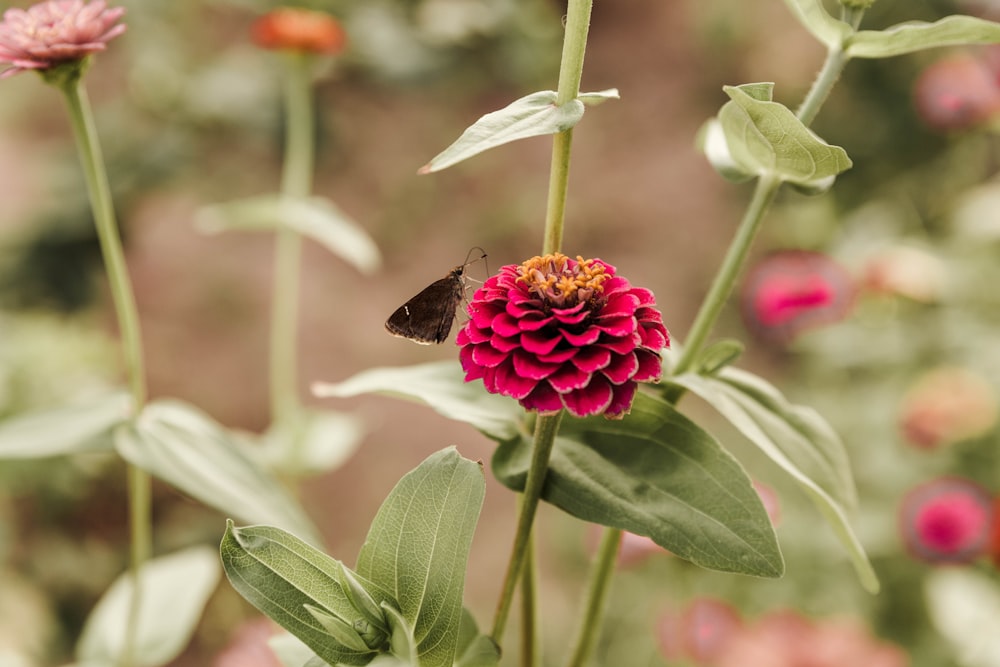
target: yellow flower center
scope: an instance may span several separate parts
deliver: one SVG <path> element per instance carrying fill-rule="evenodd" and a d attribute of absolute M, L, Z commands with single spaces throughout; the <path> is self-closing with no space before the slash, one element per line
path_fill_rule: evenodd
<path fill-rule="evenodd" d="M 537 256 L 522 263 L 518 280 L 525 283 L 529 289 L 553 307 L 562 308 L 571 307 L 581 302 L 589 301 L 603 293 L 603 284 L 610 276 L 605 273 L 605 267 L 591 259 L 587 259 L 577 256 L 576 264 L 572 265 L 568 257 L 560 253 L 555 253 L 542 256 Z"/>

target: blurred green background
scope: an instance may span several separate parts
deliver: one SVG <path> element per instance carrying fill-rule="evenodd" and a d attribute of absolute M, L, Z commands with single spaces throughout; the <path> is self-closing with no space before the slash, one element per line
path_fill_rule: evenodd
<path fill-rule="evenodd" d="M 930 625 L 921 585 L 935 567 L 913 560 L 901 545 L 896 524 L 899 500 L 911 485 L 942 475 L 969 477 L 995 493 L 1000 468 L 996 427 L 949 446 L 919 451 L 906 443 L 898 427 L 899 402 L 923 372 L 943 364 L 972 368 L 996 388 L 1000 219 L 996 138 L 988 126 L 944 132 L 922 123 L 913 103 L 914 84 L 923 69 L 947 54 L 939 51 L 881 61 L 853 61 L 813 128 L 825 139 L 846 148 L 855 164 L 827 195 L 782 194 L 754 250 L 758 256 L 783 247 L 831 253 L 861 282 L 872 258 L 888 248 L 915 247 L 931 258 L 932 298 L 861 295 L 849 319 L 779 347 L 750 337 L 734 300 L 717 333 L 747 341 L 744 365 L 774 380 L 793 401 L 815 405 L 846 439 L 860 489 L 857 529 L 883 580 L 883 594 L 868 596 L 810 503 L 701 405 L 689 406 L 780 498 L 788 575 L 778 582 L 707 573 L 660 553 L 618 577 L 598 658 L 602 665 L 666 665 L 655 636 L 657 615 L 702 595 L 727 599 L 749 617 L 784 607 L 812 616 L 849 615 L 864 621 L 875 635 L 903 646 L 915 667 L 960 666 L 954 648 Z M 555 88 L 564 3 L 547 0 L 345 0 L 305 3 L 343 18 L 351 42 L 318 85 L 316 193 L 330 198 L 369 231 L 385 254 L 383 271 L 365 278 L 316 245 L 306 246 L 300 345 L 302 391 L 314 380 L 336 381 L 369 367 L 455 358 L 454 346 L 420 347 L 384 334 L 382 321 L 404 299 L 460 262 L 472 245 L 487 248 L 492 267 L 521 261 L 540 251 L 549 157 L 545 138 L 511 144 L 433 176 L 415 172 L 478 117 L 536 89 Z M 266 364 L 272 244 L 269 234 L 201 235 L 191 222 L 200 206 L 278 190 L 282 139 L 281 62 L 249 43 L 248 25 L 273 4 L 246 0 L 166 3 L 126 2 L 129 31 L 98 58 L 87 75 L 139 302 L 152 395 L 186 398 L 230 426 L 256 431 L 268 425 Z M 636 284 L 653 289 L 672 335 L 682 341 L 750 193 L 719 178 L 695 148 L 697 128 L 725 102 L 722 85 L 775 80 L 776 99 L 794 108 L 808 87 L 824 55 L 778 0 L 619 0 L 595 3 L 582 89 L 619 88 L 622 99 L 590 110 L 575 132 L 564 252 L 608 260 Z M 119 380 L 113 325 L 82 178 L 59 95 L 27 73 L 0 85 L 0 416 L 47 407 Z M 94 456 L 0 464 L 0 666 L 66 663 L 76 634 L 95 600 L 125 565 L 125 478 L 116 459 Z M 377 507 L 397 479 L 431 452 L 454 443 L 466 457 L 488 460 L 493 446 L 481 434 L 413 405 L 366 397 L 328 405 L 360 413 L 370 429 L 359 452 L 341 469 L 306 482 L 301 498 L 327 538 L 329 553 L 351 563 Z M 552 665 L 572 629 L 587 567 L 587 528 L 548 507 L 540 515 L 544 625 Z M 514 496 L 491 480 L 466 582 L 468 605 L 485 624 L 496 598 L 513 528 Z M 156 486 L 157 552 L 195 543 L 218 543 L 224 519 L 165 486 Z M 175 665 L 209 665 L 253 611 L 222 583 L 191 646 Z M 989 5 L 881 0 L 867 16 L 865 27 L 990 9 Z M 972 568 L 997 585 L 996 570 L 983 563 Z M 965 51 L 986 62 L 995 57 L 982 49 Z"/>

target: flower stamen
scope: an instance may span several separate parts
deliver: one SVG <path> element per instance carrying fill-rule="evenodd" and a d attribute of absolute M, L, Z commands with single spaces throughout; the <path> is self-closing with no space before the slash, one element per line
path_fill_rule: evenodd
<path fill-rule="evenodd" d="M 603 293 L 603 284 L 609 277 L 603 263 L 577 256 L 575 263 L 562 253 L 555 253 L 542 256 L 537 256 L 522 263 L 519 269 L 520 275 L 517 280 L 527 286 L 529 290 L 538 296 L 550 307 L 563 308 L 571 307 L 582 302 L 588 302 Z"/>

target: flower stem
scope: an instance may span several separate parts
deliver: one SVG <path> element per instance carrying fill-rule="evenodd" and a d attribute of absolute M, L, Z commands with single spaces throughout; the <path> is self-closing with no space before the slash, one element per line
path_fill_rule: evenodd
<path fill-rule="evenodd" d="M 547 471 L 548 463 L 563 412 L 553 415 L 538 416 L 535 427 L 533 452 L 522 497 L 511 557 L 509 561 L 496 611 L 491 636 L 500 645 L 511 606 L 514 591 L 525 562 L 529 557 L 528 550 L 532 526 Z"/>
<path fill-rule="evenodd" d="M 283 421 L 293 415 L 299 406 L 297 367 L 297 347 L 302 241 L 300 233 L 282 223 L 276 234 L 270 346 L 270 391 L 272 423 Z M 287 54 L 288 61 L 285 91 L 286 126 L 286 142 L 280 193 L 286 197 L 306 197 L 311 193 L 312 183 L 314 134 L 312 88 L 310 73 L 311 60 L 307 54 L 294 52 Z"/>
<path fill-rule="evenodd" d="M 592 0 L 570 0 L 568 7 L 556 103 L 562 105 L 574 100 L 579 96 L 583 65 L 592 8 Z M 572 137 L 572 129 L 554 135 L 543 247 L 543 254 L 549 254 L 557 251 L 561 248 L 565 216 Z"/>
<path fill-rule="evenodd" d="M 603 613 L 607 594 L 614 571 L 622 536 L 622 530 L 607 527 L 604 531 L 595 562 L 592 566 L 592 570 L 584 606 L 584 614 L 580 623 L 567 667 L 583 667 L 589 659 L 599 637 L 601 617 Z"/>
<path fill-rule="evenodd" d="M 521 658 L 520 667 L 534 667 L 541 664 L 538 639 L 537 596 L 537 570 L 533 546 L 534 538 L 529 534 L 529 540 L 525 549 L 527 556 L 522 570 L 520 590 L 521 612 Z"/>
<path fill-rule="evenodd" d="M 704 301 L 701 306 L 686 340 L 684 347 L 673 373 L 678 375 L 690 370 L 697 356 L 701 351 L 734 286 L 748 254 L 753 240 L 768 208 L 780 187 L 781 181 L 771 176 L 762 176 L 757 180 L 752 198 L 719 270 Z"/>
<path fill-rule="evenodd" d="M 769 176 L 763 176 L 758 179 L 753 196 L 738 230 L 710 290 L 697 315 L 673 374 L 680 374 L 690 370 L 695 360 L 702 349 L 725 303 L 728 299 L 747 257 L 750 246 L 763 218 L 781 185 L 781 181 Z M 796 113 L 797 118 L 807 126 L 811 124 L 839 78 L 849 59 L 841 47 L 837 46 L 829 49 L 821 70 Z M 862 10 L 857 10 L 850 18 L 851 25 L 856 31 L 861 19 Z"/>
<path fill-rule="evenodd" d="M 65 98 L 82 166 L 121 338 L 126 372 L 135 415 L 141 411 L 147 400 L 147 391 L 139 317 L 115 215 L 106 171 L 98 139 L 91 107 L 80 76 L 71 76 L 57 83 Z M 133 663 L 138 614 L 141 604 L 140 570 L 151 554 L 151 478 L 145 471 L 127 464 L 130 534 L 130 575 L 133 593 L 129 603 L 129 612 L 120 664 L 127 667 Z"/>

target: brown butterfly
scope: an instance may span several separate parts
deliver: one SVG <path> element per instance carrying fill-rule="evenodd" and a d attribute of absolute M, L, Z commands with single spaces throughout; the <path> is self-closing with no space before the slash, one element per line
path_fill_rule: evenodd
<path fill-rule="evenodd" d="M 439 344 L 448 338 L 453 324 L 457 308 L 465 295 L 465 268 L 472 262 L 468 261 L 454 268 L 444 277 L 432 283 L 395 310 L 386 321 L 385 328 L 392 335 L 408 339 L 419 344 Z M 479 259 L 485 259 L 487 255 L 484 251 Z"/>

